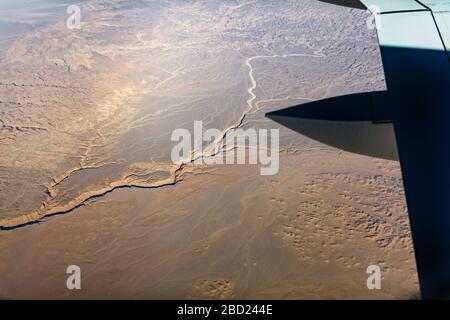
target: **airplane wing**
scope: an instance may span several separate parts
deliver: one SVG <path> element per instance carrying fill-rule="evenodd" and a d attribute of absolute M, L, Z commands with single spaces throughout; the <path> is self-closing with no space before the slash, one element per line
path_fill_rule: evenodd
<path fill-rule="evenodd" d="M 387 87 L 387 91 L 364 93 L 327 99 L 268 113 L 267 117 L 302 134 L 336 147 L 353 152 L 389 159 L 399 159 L 402 172 L 421 291 L 423 299 L 448 297 L 450 293 L 450 65 L 449 61 L 450 37 L 450 1 L 446 0 L 368 0 L 354 1 L 322 0 L 326 2 L 359 8 L 363 5 L 376 15 L 376 23 Z"/>

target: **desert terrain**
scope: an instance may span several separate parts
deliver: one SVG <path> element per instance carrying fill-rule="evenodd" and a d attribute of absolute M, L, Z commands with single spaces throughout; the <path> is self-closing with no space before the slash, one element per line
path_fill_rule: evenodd
<path fill-rule="evenodd" d="M 418 284 L 399 163 L 350 154 L 312 141 L 274 123 L 263 116 L 266 112 L 331 96 L 386 88 L 375 30 L 366 27 L 367 13 L 305 0 L 301 1 L 90 1 L 81 3 L 82 21 L 79 31 L 66 28 L 66 4 L 47 4 L 38 10 L 7 9 L 17 14 L 0 15 L 0 30 L 17 30 L 11 38 L 0 45 L 0 298 L 127 299 L 189 298 L 194 299 L 358 299 L 406 299 L 418 297 Z M 171 133 L 178 128 L 192 129 L 194 121 L 202 120 L 206 128 L 217 128 L 225 134 L 233 128 L 280 128 L 280 171 L 274 176 L 260 176 L 259 165 L 202 165 L 171 162 Z M 66 266 L 74 264 L 82 269 L 82 291 L 69 291 L 66 287 Z M 366 268 L 374 263 L 382 268 L 382 290 L 368 290 Z"/>

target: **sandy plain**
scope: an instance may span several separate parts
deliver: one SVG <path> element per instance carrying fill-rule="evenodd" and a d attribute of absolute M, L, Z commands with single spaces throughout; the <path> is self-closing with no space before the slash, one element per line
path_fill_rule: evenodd
<path fill-rule="evenodd" d="M 68 31 L 61 20 L 27 31 L 7 48 L 0 62 L 1 159 L 0 174 L 0 298 L 307 298 L 318 299 L 385 298 L 414 298 L 418 296 L 417 278 L 400 173 L 397 163 L 345 153 L 311 141 L 276 125 L 264 117 L 265 112 L 326 97 L 384 88 L 382 68 L 375 33 L 364 26 L 368 14 L 307 1 L 278 3 L 262 1 L 236 2 L 207 2 L 115 1 L 89 4 L 81 32 Z M 203 166 L 177 165 L 170 162 L 170 133 L 176 128 L 191 128 L 194 120 L 203 120 L 206 126 L 226 131 L 230 128 L 280 128 L 280 172 L 274 176 L 260 176 L 259 166 L 243 165 Z M 82 268 L 83 290 L 76 292 L 66 290 L 66 266 L 76 264 Z M 366 268 L 373 263 L 382 267 L 383 290 L 369 291 L 366 286 Z"/>

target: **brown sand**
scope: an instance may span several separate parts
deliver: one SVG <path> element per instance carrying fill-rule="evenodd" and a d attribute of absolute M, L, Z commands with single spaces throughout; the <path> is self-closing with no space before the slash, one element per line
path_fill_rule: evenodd
<path fill-rule="evenodd" d="M 383 74 L 375 32 L 365 28 L 366 14 L 312 1 L 242 3 L 168 2 L 114 1 L 114 7 L 99 3 L 84 15 L 82 33 L 69 31 L 62 21 L 25 33 L 3 53 L 0 63 L 0 161 L 0 228 L 37 220 L 41 223 L 0 232 L 0 298 L 408 298 L 417 296 L 418 289 L 409 228 L 398 164 L 352 155 L 319 145 L 285 129 L 280 132 L 282 155 L 279 175 L 260 177 L 259 166 L 226 166 L 187 168 L 181 171 L 168 160 L 171 148 L 170 133 L 176 128 L 190 129 L 194 120 L 205 120 L 205 126 L 224 129 L 241 122 L 244 128 L 270 128 L 277 125 L 264 118 L 264 112 L 317 99 L 349 93 L 384 89 Z M 366 287 L 366 267 L 375 263 L 382 268 L 382 291 L 369 291 Z M 82 269 L 82 291 L 66 290 L 66 267 L 75 263 Z M 48 214 L 80 206 L 64 215 L 43 218 Z M 97 200 L 85 202 L 87 198 L 118 188 Z M 164 186 L 159 188 L 125 188 L 129 186 Z"/>
<path fill-rule="evenodd" d="M 179 184 L 158 189 L 129 189 L 116 191 L 102 199 L 62 216 L 55 217 L 36 225 L 0 233 L 1 273 L 0 297 L 8 298 L 273 298 L 351 299 L 356 298 L 409 298 L 418 296 L 418 287 L 410 235 L 398 164 L 324 149 L 286 154 L 282 152 L 280 173 L 276 176 L 260 176 L 258 166 L 225 165 L 211 168 L 197 168 Z M 80 265 L 82 272 L 82 291 L 66 290 L 66 267 L 72 264 Z M 382 269 L 382 290 L 369 291 L 366 286 L 366 267 L 377 263 Z"/>

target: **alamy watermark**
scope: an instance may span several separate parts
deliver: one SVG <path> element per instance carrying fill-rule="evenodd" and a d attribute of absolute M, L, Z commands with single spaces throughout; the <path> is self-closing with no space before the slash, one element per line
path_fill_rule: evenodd
<path fill-rule="evenodd" d="M 77 265 L 71 265 L 67 267 L 66 272 L 69 276 L 66 281 L 66 286 L 68 290 L 81 290 L 81 268 Z M 366 285 L 369 290 L 381 290 L 381 270 L 379 266 L 375 265 L 369 265 L 366 270 L 366 272 L 370 276 L 367 278 Z"/>
<path fill-rule="evenodd" d="M 77 5 L 71 5 L 67 7 L 66 13 L 70 15 L 67 19 L 66 21 L 66 25 L 70 30 L 79 29 L 81 28 L 81 8 Z"/>
<path fill-rule="evenodd" d="M 371 290 L 380 290 L 381 288 L 381 270 L 379 266 L 375 265 L 369 265 L 366 271 L 368 275 L 369 273 L 370 275 L 367 279 L 366 284 L 368 289 Z"/>
<path fill-rule="evenodd" d="M 240 128 L 230 129 L 224 132 L 214 128 L 204 129 L 202 121 L 194 121 L 194 127 L 193 136 L 189 130 L 182 128 L 177 129 L 172 132 L 171 140 L 178 143 L 172 148 L 171 155 L 172 162 L 177 164 L 184 163 L 204 164 L 209 165 L 236 164 L 260 164 L 260 175 L 274 175 L 278 173 L 279 167 L 279 129 L 258 129 L 249 128 L 244 130 Z"/>
<path fill-rule="evenodd" d="M 71 265 L 67 267 L 66 272 L 66 273 L 70 275 L 67 279 L 66 282 L 66 286 L 68 290 L 81 290 L 81 268 L 77 265 Z"/>

